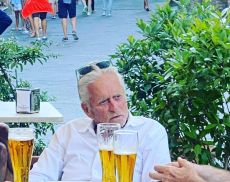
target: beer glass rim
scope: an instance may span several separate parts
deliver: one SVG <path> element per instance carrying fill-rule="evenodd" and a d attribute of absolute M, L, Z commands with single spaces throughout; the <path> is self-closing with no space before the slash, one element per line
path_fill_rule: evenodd
<path fill-rule="evenodd" d="M 11 130 L 18 129 L 22 129 L 25 130 L 23 129 L 30 130 L 35 130 L 33 128 L 23 127 L 11 127 L 13 128 L 8 128 Z"/>
<path fill-rule="evenodd" d="M 96 125 L 101 126 L 107 126 L 105 125 L 112 126 L 120 126 L 120 123 L 100 123 Z"/>
<path fill-rule="evenodd" d="M 114 135 L 117 134 L 128 134 L 126 135 L 133 134 L 138 134 L 138 132 L 134 130 L 124 130 L 120 129 L 115 131 L 114 130 Z"/>
<path fill-rule="evenodd" d="M 21 131 L 19 130 L 24 131 L 30 131 L 34 132 L 34 129 L 25 127 L 17 127 L 13 128 L 9 128 L 9 132 L 16 131 L 16 130 Z"/>

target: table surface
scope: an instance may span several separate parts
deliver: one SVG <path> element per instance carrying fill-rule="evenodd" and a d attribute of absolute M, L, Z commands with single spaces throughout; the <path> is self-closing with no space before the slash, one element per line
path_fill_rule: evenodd
<path fill-rule="evenodd" d="M 27 114 L 16 113 L 16 106 L 15 102 L 0 102 L 0 122 L 6 122 L 4 123 L 11 122 L 55 122 L 59 123 L 63 122 L 63 117 L 57 109 L 51 104 L 47 102 L 41 102 L 40 105 L 40 109 L 39 113 Z"/>

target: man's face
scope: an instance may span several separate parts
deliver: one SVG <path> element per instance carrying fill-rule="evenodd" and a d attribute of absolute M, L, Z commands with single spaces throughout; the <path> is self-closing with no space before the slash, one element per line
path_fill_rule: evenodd
<path fill-rule="evenodd" d="M 86 110 L 83 106 L 83 108 L 85 112 L 89 117 L 93 119 L 96 124 L 101 123 L 120 123 L 122 127 L 125 123 L 128 117 L 128 109 L 124 89 L 119 81 L 119 80 L 116 74 L 112 73 L 106 73 L 98 78 L 92 83 L 88 85 L 89 99 L 89 107 L 88 105 Z"/>

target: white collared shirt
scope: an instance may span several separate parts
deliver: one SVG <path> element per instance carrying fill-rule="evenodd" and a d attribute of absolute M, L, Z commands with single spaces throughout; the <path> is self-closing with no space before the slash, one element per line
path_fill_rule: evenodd
<path fill-rule="evenodd" d="M 85 181 L 101 181 L 101 166 L 96 134 L 95 134 L 92 120 L 88 118 L 78 119 L 71 121 L 59 128 L 52 138 L 48 148 L 45 149 L 39 158 L 38 162 L 34 166 L 30 173 L 30 182 L 36 182 L 56 180 L 69 181 L 76 181 L 80 180 Z M 159 164 L 166 164 L 170 162 L 170 158 L 168 146 L 168 140 L 166 132 L 163 126 L 154 120 L 129 114 L 129 119 L 124 129 L 138 131 L 139 144 L 134 173 L 134 182 L 146 182 L 151 181 L 148 174 L 153 170 L 154 165 Z"/>

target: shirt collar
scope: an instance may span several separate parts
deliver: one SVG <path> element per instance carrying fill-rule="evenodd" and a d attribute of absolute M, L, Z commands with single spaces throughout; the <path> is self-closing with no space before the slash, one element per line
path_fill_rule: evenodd
<path fill-rule="evenodd" d="M 129 116 L 128 121 L 125 127 L 124 128 L 128 127 L 129 126 L 134 126 L 132 127 L 142 125 L 144 122 L 144 120 L 140 118 L 141 119 L 136 119 L 136 117 L 132 115 L 130 111 L 129 112 Z"/>
<path fill-rule="evenodd" d="M 87 131 L 88 130 L 94 130 L 94 123 L 92 119 L 88 118 L 86 118 L 84 122 L 83 122 L 78 130 L 78 132 L 83 133 Z"/>

